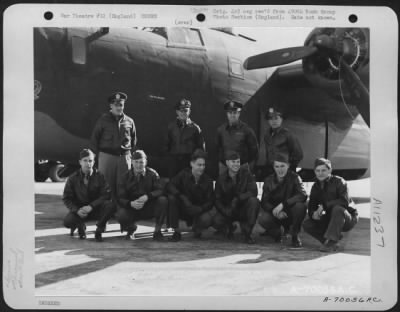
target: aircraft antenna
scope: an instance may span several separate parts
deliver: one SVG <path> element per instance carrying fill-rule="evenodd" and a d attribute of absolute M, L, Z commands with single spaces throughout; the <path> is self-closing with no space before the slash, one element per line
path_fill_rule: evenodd
<path fill-rule="evenodd" d="M 342 102 L 347 111 L 353 120 L 356 118 L 354 117 L 349 109 L 344 97 L 342 86 L 341 71 L 341 66 L 340 66 L 343 56 L 340 56 L 339 61 L 338 75 L 340 76 L 338 78 L 339 82 L 340 93 L 342 101 Z"/>

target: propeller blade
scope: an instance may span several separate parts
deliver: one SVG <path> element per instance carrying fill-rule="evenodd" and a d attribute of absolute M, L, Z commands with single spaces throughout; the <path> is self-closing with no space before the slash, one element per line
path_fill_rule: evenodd
<path fill-rule="evenodd" d="M 358 108 L 362 116 L 369 126 L 369 91 L 355 71 L 346 62 L 342 57 L 340 60 L 340 70 L 342 70 L 344 75 L 344 80 L 348 83 L 348 87 L 350 90 L 353 96 L 355 96 L 358 101 L 356 102 L 360 103 Z"/>
<path fill-rule="evenodd" d="M 312 46 L 302 46 L 298 47 L 286 48 L 272 51 L 252 56 L 246 59 L 243 65 L 245 69 L 249 70 L 276 66 L 285 64 L 293 62 L 311 55 L 317 52 L 319 48 Z"/>
<path fill-rule="evenodd" d="M 345 80 L 346 80 L 350 83 L 350 87 L 351 89 L 357 91 L 360 98 L 368 99 L 369 101 L 369 91 L 359 77 L 349 65 L 342 59 L 341 58 L 340 64 L 343 71 L 345 75 Z"/>

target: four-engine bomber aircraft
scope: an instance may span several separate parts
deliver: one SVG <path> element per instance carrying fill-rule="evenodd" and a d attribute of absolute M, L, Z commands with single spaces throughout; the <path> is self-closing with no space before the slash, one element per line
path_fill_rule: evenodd
<path fill-rule="evenodd" d="M 192 118 L 203 130 L 209 154 L 208 170 L 215 176 L 217 160 L 215 141 L 216 128 L 226 120 L 222 104 L 230 99 L 245 103 L 241 118 L 253 127 L 261 144 L 258 165 L 262 165 L 265 160 L 263 141 L 263 134 L 267 126 L 263 116 L 269 107 L 279 108 L 285 115 L 284 126 L 296 134 L 304 151 L 304 158 L 299 165 L 306 180 L 311 178 L 314 158 L 324 156 L 332 160 L 334 167 L 346 179 L 356 179 L 369 174 L 369 34 L 368 29 L 332 28 L 316 28 L 306 38 L 304 46 L 277 50 L 259 54 L 260 49 L 254 39 L 233 32 L 228 28 L 159 28 L 34 28 L 35 127 L 35 162 L 45 159 L 75 165 L 80 148 L 89 147 L 89 139 L 96 120 L 108 109 L 107 98 L 111 92 L 120 91 L 127 93 L 129 98 L 125 108 L 126 113 L 134 118 L 138 134 L 138 147 L 145 150 L 150 157 L 148 163 L 162 174 L 166 173 L 164 147 L 167 123 L 175 118 L 174 103 L 183 96 L 192 102 Z M 36 165 L 36 179 L 44 179 L 51 173 L 53 180 L 59 176 L 58 162 L 49 162 L 54 164 L 44 176 L 39 176 L 40 166 Z M 302 63 L 280 66 L 301 59 Z"/>

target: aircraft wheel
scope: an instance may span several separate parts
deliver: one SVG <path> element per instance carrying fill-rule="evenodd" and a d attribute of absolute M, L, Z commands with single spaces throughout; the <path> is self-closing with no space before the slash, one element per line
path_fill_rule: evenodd
<path fill-rule="evenodd" d="M 66 178 L 67 177 L 62 176 L 62 174 L 64 170 L 65 165 L 60 163 L 58 163 L 56 164 L 50 168 L 49 172 L 49 176 L 52 181 L 55 182 L 65 182 Z"/>

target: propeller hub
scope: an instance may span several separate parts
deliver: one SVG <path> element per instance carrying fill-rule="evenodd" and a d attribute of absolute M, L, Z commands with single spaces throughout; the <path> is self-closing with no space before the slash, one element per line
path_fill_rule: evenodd
<path fill-rule="evenodd" d="M 324 34 L 316 37 L 314 44 L 316 47 L 324 49 L 334 49 L 335 47 L 335 42 L 333 38 L 325 34 Z"/>
<path fill-rule="evenodd" d="M 318 48 L 318 53 L 304 59 L 303 62 L 303 66 L 306 72 L 311 73 L 319 73 L 321 76 L 330 80 L 337 80 L 339 73 L 339 67 L 340 60 L 345 61 L 353 70 L 357 70 L 358 67 L 368 61 L 368 40 L 365 33 L 361 29 L 343 28 L 317 28 L 308 37 L 305 42 L 305 46 L 314 46 Z"/>

